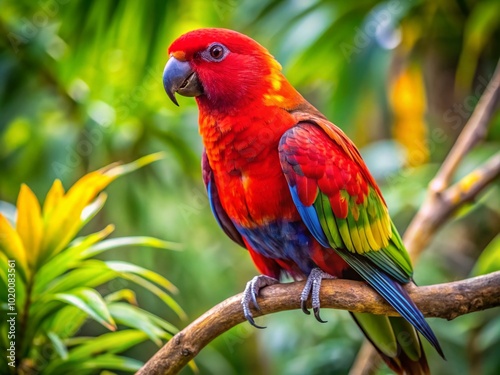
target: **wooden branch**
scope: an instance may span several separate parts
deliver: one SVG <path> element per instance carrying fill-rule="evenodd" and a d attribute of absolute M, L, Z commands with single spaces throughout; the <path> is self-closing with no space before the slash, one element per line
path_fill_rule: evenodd
<path fill-rule="evenodd" d="M 427 246 L 436 232 L 446 221 L 458 209 L 465 203 L 474 200 L 480 192 L 494 180 L 500 176 L 500 151 L 481 166 L 441 193 L 437 194 L 430 191 L 424 203 L 405 233 L 403 240 L 414 264 L 421 253 Z"/>
<path fill-rule="evenodd" d="M 460 180 L 459 182 L 447 189 L 443 196 L 443 201 L 447 202 L 452 213 L 456 207 L 452 207 L 475 199 L 478 194 L 495 179 L 500 176 L 500 152 L 498 152 L 481 166 Z"/>
<path fill-rule="evenodd" d="M 176 374 L 211 341 L 236 325 L 245 321 L 241 306 L 241 293 L 222 302 L 201 316 L 182 331 L 178 333 L 144 365 L 138 373 L 140 375 Z M 405 287 L 413 300 L 426 317 L 437 317 L 450 320 L 462 315 L 494 307 L 500 306 L 500 271 L 486 275 L 450 283 L 418 287 L 410 283 Z M 397 312 L 377 293 L 365 283 L 348 280 L 323 280 L 320 296 L 322 307 L 393 316 L 398 316 Z M 279 284 L 264 288 L 258 301 L 262 311 L 253 311 L 255 317 L 300 308 L 300 295 L 305 283 L 300 281 L 286 284 Z"/>

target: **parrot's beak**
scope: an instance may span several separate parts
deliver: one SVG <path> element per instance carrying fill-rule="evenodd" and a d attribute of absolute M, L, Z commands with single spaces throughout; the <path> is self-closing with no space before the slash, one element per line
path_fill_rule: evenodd
<path fill-rule="evenodd" d="M 181 95 L 189 97 L 194 97 L 203 94 L 203 88 L 196 73 L 191 68 L 189 62 L 179 60 L 174 57 L 171 57 L 166 64 L 163 74 L 163 83 L 165 91 L 174 104 L 178 105 L 175 95 L 176 92 Z"/>

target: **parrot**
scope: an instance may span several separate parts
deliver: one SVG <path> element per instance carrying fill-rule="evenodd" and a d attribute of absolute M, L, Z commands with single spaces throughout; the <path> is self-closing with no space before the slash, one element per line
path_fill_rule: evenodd
<path fill-rule="evenodd" d="M 178 106 L 176 95 L 195 98 L 199 112 L 198 125 L 204 148 L 201 159 L 203 178 L 211 210 L 218 224 L 229 238 L 248 251 L 253 262 L 260 274 L 246 284 L 241 302 L 245 318 L 257 328 L 264 328 L 255 323 L 250 307 L 259 308 L 257 298 L 262 288 L 278 283 L 286 277 L 306 281 L 300 300 L 302 310 L 308 315 L 307 301 L 311 297 L 313 314 L 321 323 L 319 293 L 322 280 L 339 278 L 364 281 L 383 297 L 402 317 L 394 317 L 351 312 L 352 317 L 389 367 L 396 373 L 425 374 L 430 372 L 419 333 L 445 358 L 438 340 L 422 314 L 402 286 L 413 281 L 413 269 L 408 253 L 392 220 L 380 189 L 370 173 L 357 148 L 341 129 L 331 122 L 299 93 L 284 76 L 281 66 L 265 47 L 246 35 L 233 30 L 218 28 L 203 28 L 190 31 L 178 37 L 168 48 L 168 58 L 163 73 L 163 86 L 171 101 Z"/>

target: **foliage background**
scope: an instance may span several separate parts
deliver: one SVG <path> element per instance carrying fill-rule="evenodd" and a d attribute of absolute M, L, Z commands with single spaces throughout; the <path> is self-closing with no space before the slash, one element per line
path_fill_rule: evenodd
<path fill-rule="evenodd" d="M 309 100 L 353 138 L 380 184 L 396 224 L 402 232 L 422 201 L 428 183 L 467 120 L 500 57 L 500 3 L 493 0 L 391 1 L 263 0 L 115 1 L 51 0 L 37 2 L 0 0 L 0 200 L 14 203 L 21 183 L 26 182 L 40 199 L 56 177 L 67 187 L 86 172 L 118 160 L 129 161 L 155 151 L 166 151 L 166 159 L 110 185 L 108 203 L 86 232 L 102 229 L 109 222 L 116 224 L 115 236 L 146 235 L 183 243 L 184 252 L 157 252 L 152 249 L 116 250 L 105 255 L 107 259 L 123 259 L 156 271 L 173 281 L 180 291 L 176 298 L 191 320 L 228 296 L 238 293 L 256 273 L 246 253 L 224 237 L 211 216 L 199 170 L 201 142 L 197 133 L 197 111 L 193 99 L 179 97 L 180 109 L 172 105 L 164 93 L 161 80 L 168 45 L 183 32 L 200 27 L 227 27 L 246 33 L 266 46 L 283 65 L 286 76 Z M 266 330 L 257 332 L 245 323 L 221 337 L 202 352 L 196 360 L 202 374 L 292 374 L 347 373 L 363 337 L 345 312 L 324 311 L 328 324 L 322 325 L 296 311 L 265 318 Z M 493 260 L 500 256 L 500 193 L 497 181 L 474 203 L 459 212 L 442 230 L 416 267 L 415 280 L 420 284 L 443 282 L 499 269 Z M 499 309 L 447 321 L 430 320 L 450 360 L 444 362 L 428 349 L 431 366 L 438 373 L 497 373 L 500 363 L 497 350 L 500 345 Z M 495 116 L 486 142 L 471 152 L 458 173 L 464 175 L 500 148 L 500 117 Z M 186 325 L 151 296 L 138 290 L 139 305 L 182 327 Z M 158 348 L 151 342 L 128 354 L 145 362 Z M 94 335 L 104 332 L 96 324 L 87 324 L 81 334 Z M 110 290 L 133 286 L 117 280 L 107 286 Z"/>

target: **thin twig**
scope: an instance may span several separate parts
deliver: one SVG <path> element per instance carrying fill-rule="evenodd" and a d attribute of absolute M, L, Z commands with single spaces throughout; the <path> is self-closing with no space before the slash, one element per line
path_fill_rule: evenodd
<path fill-rule="evenodd" d="M 481 166 L 460 180 L 459 182 L 447 189 L 442 200 L 447 201 L 452 213 L 455 209 L 455 205 L 474 200 L 479 193 L 495 179 L 500 176 L 500 152 L 497 152 Z"/>
<path fill-rule="evenodd" d="M 207 312 L 176 335 L 145 364 L 138 374 L 143 375 L 176 374 L 211 341 L 236 325 L 245 321 L 241 307 L 242 293 L 229 298 Z M 426 317 L 437 317 L 447 319 L 453 319 L 461 315 L 494 307 L 500 305 L 500 271 L 486 275 L 451 283 L 418 287 L 410 284 L 405 287 L 413 300 Z M 397 312 L 378 294 L 363 282 L 347 280 L 323 280 L 320 296 L 322 307 L 393 316 L 398 316 Z M 304 286 L 304 282 L 285 283 L 264 288 L 258 300 L 261 310 L 253 312 L 255 317 L 300 308 L 300 294 Z"/>

